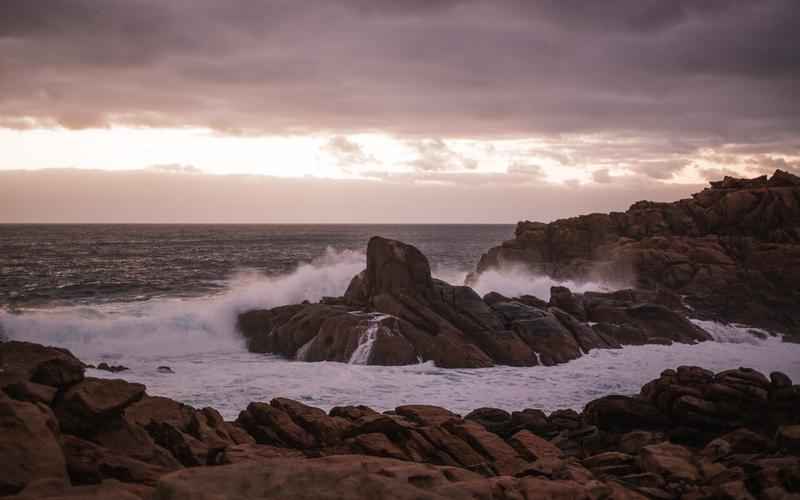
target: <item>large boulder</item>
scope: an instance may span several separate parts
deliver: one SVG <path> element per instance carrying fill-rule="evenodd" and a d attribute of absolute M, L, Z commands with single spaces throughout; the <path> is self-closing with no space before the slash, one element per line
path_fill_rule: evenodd
<path fill-rule="evenodd" d="M 27 382 L 59 388 L 63 388 L 79 382 L 83 379 L 85 369 L 83 363 L 65 349 L 44 346 L 27 342 L 9 341 L 0 343 L 0 390 L 10 385 Z"/>
<path fill-rule="evenodd" d="M 490 250 L 481 257 L 475 277 L 488 269 L 519 266 L 559 279 L 586 281 L 602 280 L 631 285 L 648 290 L 668 290 L 684 297 L 696 314 L 707 318 L 747 324 L 794 333 L 800 332 L 800 294 L 795 286 L 800 276 L 800 177 L 778 170 L 770 178 L 744 179 L 727 178 L 686 199 L 670 203 L 637 202 L 625 212 L 588 215 L 555 221 L 549 224 L 525 221 L 517 225 L 514 238 Z M 552 302 L 580 319 L 586 305 L 557 289 Z"/>
<path fill-rule="evenodd" d="M 65 459 L 58 440 L 59 435 L 58 424 L 49 408 L 41 404 L 17 401 L 7 398 L 0 390 L 0 465 L 0 496 L 15 494 L 21 491 L 30 483 L 40 480 L 52 480 L 64 484 L 69 484 Z"/>

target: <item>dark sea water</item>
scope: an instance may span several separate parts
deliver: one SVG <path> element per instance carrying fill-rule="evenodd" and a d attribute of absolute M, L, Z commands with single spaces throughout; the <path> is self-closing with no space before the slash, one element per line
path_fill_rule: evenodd
<path fill-rule="evenodd" d="M 302 263 L 317 259 L 330 251 L 364 252 L 369 238 L 375 235 L 398 239 L 418 246 L 429 258 L 433 269 L 446 269 L 451 273 L 473 270 L 482 252 L 513 235 L 513 226 L 507 225 L 0 225 L 0 306 L 24 308 L 63 305 L 146 300 L 158 297 L 187 297 L 218 292 L 226 288 L 228 280 L 236 273 L 251 271 L 272 275 L 289 273 Z"/>

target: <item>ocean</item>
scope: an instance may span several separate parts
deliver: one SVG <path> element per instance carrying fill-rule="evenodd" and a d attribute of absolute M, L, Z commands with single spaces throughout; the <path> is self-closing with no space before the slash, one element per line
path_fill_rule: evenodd
<path fill-rule="evenodd" d="M 398 239 L 416 245 L 430 260 L 434 276 L 460 285 L 485 250 L 513 236 L 513 225 L 0 225 L 0 336 L 68 348 L 87 363 L 123 364 L 131 370 L 115 374 L 89 369 L 90 376 L 122 378 L 147 384 L 149 394 L 169 396 L 197 407 L 213 406 L 231 419 L 251 401 L 267 401 L 280 395 L 326 409 L 339 405 L 364 404 L 382 410 L 409 403 L 439 404 L 461 414 L 479 407 L 560 409 L 581 407 L 593 398 L 612 393 L 630 394 L 665 369 L 692 363 L 716 370 L 746 366 L 765 371 L 780 370 L 800 380 L 800 345 L 784 343 L 778 338 L 759 339 L 738 326 L 701 323 L 717 340 L 693 346 L 640 346 L 614 350 L 596 350 L 575 361 L 555 367 L 498 367 L 476 370 L 447 370 L 426 363 L 402 367 L 365 366 L 330 362 L 306 363 L 247 352 L 234 326 L 238 312 L 341 295 L 352 277 L 364 268 L 367 239 L 375 235 Z M 510 296 L 531 293 L 547 300 L 552 280 L 515 269 L 485 274 L 475 286 L 480 294 L 495 290 Z M 605 288 L 603 283 L 565 284 L 578 291 Z M 175 373 L 160 373 L 158 366 L 169 365 Z"/>

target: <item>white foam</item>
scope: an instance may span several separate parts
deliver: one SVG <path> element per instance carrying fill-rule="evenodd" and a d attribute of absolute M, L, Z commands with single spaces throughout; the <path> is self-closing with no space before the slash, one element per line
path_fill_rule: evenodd
<path fill-rule="evenodd" d="M 696 319 L 691 319 L 693 323 L 709 333 L 716 342 L 730 343 L 749 344 L 756 345 L 762 343 L 766 337 L 772 336 L 765 330 L 744 325 L 734 324 L 728 324 L 712 321 L 708 321 Z"/>
<path fill-rule="evenodd" d="M 576 293 L 583 293 L 589 291 L 613 291 L 620 287 L 608 283 L 600 282 L 591 282 L 559 281 L 547 276 L 534 274 L 520 266 L 507 266 L 502 268 L 485 271 L 478 276 L 477 280 L 472 286 L 481 296 L 493 291 L 509 297 L 517 297 L 523 295 L 532 295 L 549 302 L 551 287 L 564 286 Z"/>
<path fill-rule="evenodd" d="M 243 339 L 235 331 L 236 317 L 241 312 L 256 308 L 268 308 L 307 300 L 317 301 L 324 296 L 341 295 L 354 275 L 363 269 L 365 258 L 363 253 L 350 251 L 338 252 L 329 248 L 321 258 L 297 267 L 295 271 L 284 276 L 269 277 L 254 272 L 240 273 L 230 280 L 228 290 L 216 296 L 187 299 L 159 299 L 143 302 L 110 304 L 93 307 L 63 307 L 44 310 L 25 310 L 21 315 L 0 311 L 0 326 L 9 338 L 65 347 L 73 351 L 76 355 L 89 357 L 104 356 L 111 358 L 132 355 L 174 355 L 243 349 Z"/>

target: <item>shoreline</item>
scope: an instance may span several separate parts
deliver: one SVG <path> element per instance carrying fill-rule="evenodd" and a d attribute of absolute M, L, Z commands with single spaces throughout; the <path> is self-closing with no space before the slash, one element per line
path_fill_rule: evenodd
<path fill-rule="evenodd" d="M 167 398 L 147 395 L 145 386 L 116 379 L 84 377 L 85 365 L 67 351 L 21 342 L 1 342 L 0 347 L 0 417 L 7 430 L 0 439 L 0 456 L 13 468 L 0 482 L 0 494 L 24 493 L 39 499 L 91 491 L 100 498 L 135 498 L 148 499 L 204 498 L 201 494 L 229 495 L 248 478 L 261 477 L 267 486 L 276 474 L 330 478 L 311 484 L 301 481 L 273 498 L 292 498 L 354 474 L 365 482 L 385 470 L 403 470 L 412 475 L 456 475 L 462 479 L 412 485 L 414 494 L 440 495 L 446 485 L 451 498 L 481 498 L 476 494 L 503 482 L 509 491 L 541 492 L 550 489 L 579 498 L 671 498 L 692 493 L 696 499 L 732 490 L 772 498 L 795 491 L 794 475 L 800 468 L 800 388 L 782 373 L 763 374 L 746 368 L 713 373 L 698 367 L 678 367 L 643 385 L 638 396 L 606 395 L 587 404 L 583 411 L 561 410 L 548 415 L 537 409 L 502 410 L 483 407 L 461 417 L 444 408 L 427 405 L 405 405 L 381 414 L 363 406 L 337 407 L 328 412 L 280 397 L 266 403 L 249 403 L 235 421 L 226 421 L 212 408 L 195 409 Z M 389 488 L 407 488 L 388 476 Z M 363 492 L 346 490 L 355 498 L 366 498 Z M 265 470 L 277 471 L 267 477 L 260 474 Z"/>

